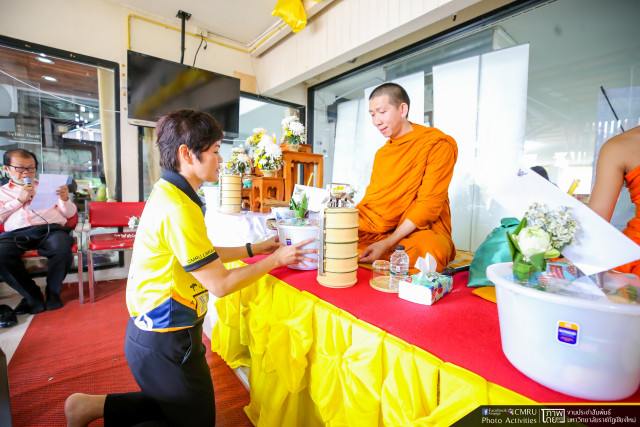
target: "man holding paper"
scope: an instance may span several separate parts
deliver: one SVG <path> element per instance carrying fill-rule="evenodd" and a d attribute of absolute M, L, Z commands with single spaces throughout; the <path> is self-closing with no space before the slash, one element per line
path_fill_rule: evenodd
<path fill-rule="evenodd" d="M 62 283 L 73 260 L 71 249 L 74 242 L 64 224 L 78 212 L 75 204 L 70 201 L 68 188 L 63 185 L 55 190 L 56 198 L 49 204 L 45 201 L 41 209 L 30 209 L 32 201 L 40 184 L 34 179 L 37 168 L 37 159 L 32 152 L 22 149 L 6 151 L 3 157 L 4 169 L 11 179 L 8 183 L 0 187 L 0 221 L 5 227 L 5 232 L 0 235 L 0 276 L 14 289 L 24 297 L 15 309 L 17 314 L 30 313 L 35 314 L 46 310 L 55 310 L 63 306 L 60 296 Z M 47 270 L 46 303 L 40 290 L 28 273 L 21 258 L 25 251 L 36 249 L 40 255 L 48 258 Z"/>

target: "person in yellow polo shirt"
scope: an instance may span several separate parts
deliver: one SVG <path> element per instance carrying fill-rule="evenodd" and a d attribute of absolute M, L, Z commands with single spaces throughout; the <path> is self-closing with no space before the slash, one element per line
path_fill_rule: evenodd
<path fill-rule="evenodd" d="M 215 426 L 215 400 L 213 386 L 202 340 L 202 322 L 207 311 L 208 293 L 222 297 L 249 285 L 274 268 L 303 261 L 312 261 L 304 255 L 316 251 L 299 249 L 313 239 L 290 246 L 281 246 L 275 237 L 261 243 L 234 248 L 215 248 L 207 237 L 202 203 L 195 192 L 204 181 L 218 181 L 222 160 L 219 150 L 223 134 L 219 125 L 210 114 L 193 110 L 179 110 L 162 117 L 157 125 L 158 144 L 163 172 L 162 178 L 156 183 L 141 216 L 134 246 L 127 286 L 126 302 L 130 314 L 125 345 L 125 356 L 141 392 L 103 395 L 74 394 L 68 397 L 64 407 L 68 426 L 85 426 L 92 421 L 103 417 L 106 426 L 119 426 L 158 422 L 174 426 Z M 227 270 L 222 263 L 249 257 L 255 254 L 271 254 L 246 267 Z"/>

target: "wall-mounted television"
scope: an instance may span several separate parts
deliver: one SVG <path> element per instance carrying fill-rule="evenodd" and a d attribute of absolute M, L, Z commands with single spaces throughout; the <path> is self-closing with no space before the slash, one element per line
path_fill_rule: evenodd
<path fill-rule="evenodd" d="M 129 50 L 127 54 L 128 64 L 127 94 L 128 98 L 128 122 L 137 125 L 154 127 L 161 116 L 178 109 L 189 108 L 205 111 L 213 115 L 223 128 L 226 137 L 237 137 L 239 129 L 239 113 L 240 79 L 161 59 Z"/>

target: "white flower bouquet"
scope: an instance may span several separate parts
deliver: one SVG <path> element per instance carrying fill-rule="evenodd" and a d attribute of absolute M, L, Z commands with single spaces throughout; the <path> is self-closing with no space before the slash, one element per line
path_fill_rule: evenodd
<path fill-rule="evenodd" d="M 290 116 L 283 119 L 281 123 L 282 125 L 282 131 L 281 135 L 282 141 L 290 145 L 297 145 L 306 143 L 305 127 L 299 120 L 298 116 Z"/>
<path fill-rule="evenodd" d="M 241 146 L 232 149 L 232 155 L 226 165 L 226 170 L 228 174 L 232 174 L 241 175 L 250 172 L 252 165 L 252 159 L 247 154 L 245 149 Z"/>
<path fill-rule="evenodd" d="M 572 242 L 579 229 L 579 223 L 572 218 L 567 207 L 562 207 L 555 210 L 551 210 L 534 202 L 529 208 L 518 226 L 513 233 L 507 232 L 508 241 L 513 263 L 513 271 L 519 283 L 526 284 L 536 272 L 542 272 L 546 270 L 546 259 L 559 257 L 563 248 Z"/>
<path fill-rule="evenodd" d="M 277 171 L 283 166 L 284 162 L 282 158 L 282 149 L 275 143 L 273 138 L 265 134 L 264 133 L 254 153 L 254 165 L 262 170 L 271 171 Z"/>
<path fill-rule="evenodd" d="M 267 131 L 263 128 L 254 128 L 253 130 L 254 134 L 248 137 L 245 141 L 246 146 L 255 149 L 259 143 L 262 139 L 263 135 L 267 135 Z"/>

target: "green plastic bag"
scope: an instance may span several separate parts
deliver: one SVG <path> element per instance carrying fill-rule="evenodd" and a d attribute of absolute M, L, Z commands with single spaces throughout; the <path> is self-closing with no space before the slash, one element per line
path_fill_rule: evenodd
<path fill-rule="evenodd" d="M 495 286 L 486 276 L 486 268 L 490 265 L 512 261 L 511 255 L 507 238 L 507 231 L 513 232 L 521 221 L 516 218 L 511 217 L 501 219 L 501 225 L 493 230 L 475 252 L 469 268 L 469 274 L 468 287 Z"/>

